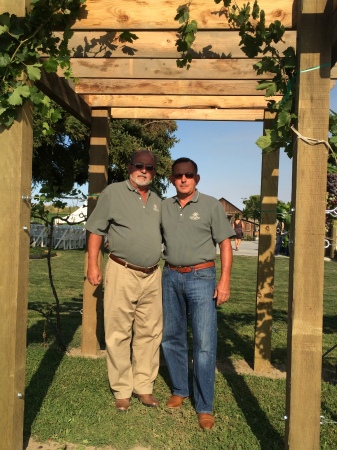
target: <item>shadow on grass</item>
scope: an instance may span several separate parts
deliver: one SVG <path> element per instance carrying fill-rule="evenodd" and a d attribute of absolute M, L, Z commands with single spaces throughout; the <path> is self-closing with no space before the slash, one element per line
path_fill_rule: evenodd
<path fill-rule="evenodd" d="M 56 372 L 65 354 L 56 344 L 49 339 L 47 343 L 48 347 L 37 368 L 25 390 L 24 436 L 25 448 L 31 435 L 31 428 L 40 410 L 47 392 L 53 381 Z M 68 346 L 81 323 L 81 316 L 78 312 L 79 305 L 83 303 L 81 298 L 73 298 L 71 302 L 66 302 L 62 304 L 61 320 L 62 326 L 61 334 L 64 344 Z M 42 342 L 43 334 L 45 330 L 45 319 L 40 319 L 35 324 L 28 328 L 27 335 L 27 345 L 35 345 Z M 34 302 L 34 307 L 43 309 L 43 304 L 39 302 Z M 47 328 L 50 335 L 53 333 L 52 328 Z"/>
<path fill-rule="evenodd" d="M 234 354 L 239 356 L 244 359 L 248 364 L 252 365 L 254 352 L 253 345 L 253 335 L 244 337 L 236 332 L 235 327 L 251 326 L 253 331 L 255 318 L 253 314 L 245 313 L 233 313 L 227 314 L 220 311 L 218 313 L 218 343 L 222 343 L 218 346 L 217 357 L 221 359 L 226 359 Z"/>
<path fill-rule="evenodd" d="M 241 410 L 246 420 L 247 424 L 259 442 L 261 450 L 280 450 L 284 448 L 283 438 L 277 430 L 273 426 L 265 413 L 260 406 L 259 402 L 246 383 L 243 376 L 230 374 L 223 372 L 222 374 L 232 392 L 238 406 Z"/>
<path fill-rule="evenodd" d="M 229 361 L 229 365 L 232 366 L 230 371 L 220 371 L 230 388 L 238 406 L 241 410 L 245 418 L 248 425 L 259 442 L 262 450 L 270 450 L 283 449 L 284 445 L 283 438 L 270 422 L 266 414 L 262 409 L 258 400 L 247 385 L 243 376 L 228 372 L 235 372 L 235 366 Z M 253 338 L 248 336 L 244 337 L 237 333 L 236 328 L 238 324 L 247 326 L 252 325 L 253 330 L 255 317 L 251 314 L 239 313 L 225 315 L 221 313 L 218 316 L 218 342 L 223 343 L 218 348 L 218 359 L 224 360 L 228 360 L 232 354 L 239 355 L 250 365 L 253 366 L 254 344 Z"/>
<path fill-rule="evenodd" d="M 337 333 L 337 316 L 335 315 L 324 315 L 323 318 L 323 333 L 326 334 L 333 334 Z"/>

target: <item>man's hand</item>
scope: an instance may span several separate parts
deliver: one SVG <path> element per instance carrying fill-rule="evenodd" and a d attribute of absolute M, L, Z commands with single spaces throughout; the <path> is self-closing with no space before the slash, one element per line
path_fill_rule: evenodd
<path fill-rule="evenodd" d="M 87 278 L 90 284 L 94 285 L 95 286 L 99 285 L 102 281 L 102 275 L 100 270 L 97 264 L 91 264 L 93 265 L 89 265 L 87 273 Z"/>
<path fill-rule="evenodd" d="M 228 301 L 230 297 L 230 279 L 224 279 L 223 281 L 221 278 L 214 292 L 214 296 L 213 297 L 217 299 L 217 306 L 218 306 Z"/>

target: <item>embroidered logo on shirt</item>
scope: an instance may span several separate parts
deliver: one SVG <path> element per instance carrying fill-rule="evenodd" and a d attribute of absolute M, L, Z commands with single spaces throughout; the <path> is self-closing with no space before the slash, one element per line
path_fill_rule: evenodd
<path fill-rule="evenodd" d="M 190 217 L 191 220 L 200 220 L 200 217 L 198 212 L 194 212 L 196 213 L 193 213 Z"/>
<path fill-rule="evenodd" d="M 154 203 L 153 209 L 154 211 L 159 212 L 159 209 L 157 205 L 155 204 Z"/>

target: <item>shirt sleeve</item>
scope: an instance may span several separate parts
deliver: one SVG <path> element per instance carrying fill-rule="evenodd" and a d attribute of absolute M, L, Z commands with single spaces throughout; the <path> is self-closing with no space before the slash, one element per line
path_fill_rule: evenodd
<path fill-rule="evenodd" d="M 86 223 L 85 228 L 92 233 L 99 235 L 103 235 L 107 234 L 110 222 L 109 211 L 108 194 L 105 188 L 99 196 L 95 209 L 92 212 Z"/>
<path fill-rule="evenodd" d="M 213 240 L 217 243 L 219 243 L 228 238 L 234 237 L 235 233 L 227 218 L 226 214 L 220 202 L 216 200 L 214 207 L 212 211 L 212 217 L 211 221 L 212 233 Z"/>

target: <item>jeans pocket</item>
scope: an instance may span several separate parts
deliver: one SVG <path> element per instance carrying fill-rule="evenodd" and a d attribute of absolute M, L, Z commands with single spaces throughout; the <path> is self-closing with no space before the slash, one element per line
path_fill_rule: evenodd
<path fill-rule="evenodd" d="M 194 273 L 195 277 L 199 279 L 208 279 L 210 280 L 215 279 L 216 275 L 216 272 L 215 267 L 210 267 L 210 268 L 195 270 Z"/>

